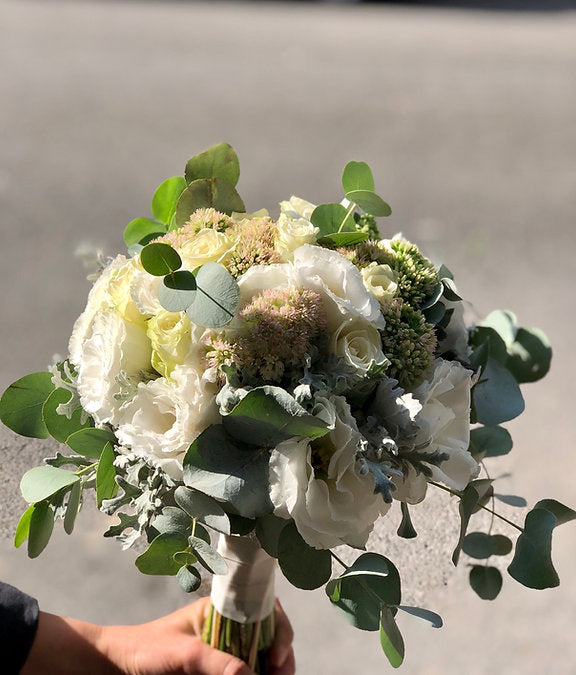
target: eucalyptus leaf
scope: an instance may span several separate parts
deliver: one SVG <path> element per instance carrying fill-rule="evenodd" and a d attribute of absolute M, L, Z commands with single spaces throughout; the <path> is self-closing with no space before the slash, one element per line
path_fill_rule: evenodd
<path fill-rule="evenodd" d="M 157 517 L 153 520 L 153 526 L 159 533 L 174 532 L 182 534 L 187 537 L 191 536 L 192 530 L 192 518 L 184 511 L 180 508 L 173 506 L 165 506 Z"/>
<path fill-rule="evenodd" d="M 323 246 L 332 246 L 336 247 L 345 246 L 350 246 L 359 243 L 368 239 L 369 235 L 366 233 L 359 231 L 354 232 L 335 232 L 319 238 L 317 243 Z"/>
<path fill-rule="evenodd" d="M 271 512 L 273 508 L 269 496 L 269 451 L 239 445 L 229 437 L 221 425 L 212 425 L 202 432 L 190 447 L 183 461 L 183 476 L 185 484 L 219 500 L 227 502 L 242 516 L 249 518 L 256 518 Z"/>
<path fill-rule="evenodd" d="M 248 518 L 232 513 L 227 513 L 230 523 L 230 530 L 233 535 L 245 536 L 250 533 L 253 532 L 256 526 L 256 519 Z"/>
<path fill-rule="evenodd" d="M 449 301 L 454 302 L 462 300 L 461 296 L 457 292 L 456 286 L 453 280 L 448 278 L 444 278 L 441 283 L 443 287 L 443 297 Z"/>
<path fill-rule="evenodd" d="M 223 266 L 213 262 L 208 262 L 201 267 L 196 276 L 196 281 L 198 289 L 191 305 L 186 310 L 191 321 L 199 326 L 210 328 L 219 328 L 230 322 L 234 316 L 238 305 L 240 294 L 238 284 L 232 276 Z"/>
<path fill-rule="evenodd" d="M 474 456 L 489 457 L 501 456 L 507 454 L 512 449 L 513 445 L 512 437 L 506 428 L 498 426 L 484 426 L 479 428 L 473 429 L 470 433 L 470 451 Z"/>
<path fill-rule="evenodd" d="M 520 535 L 516 543 L 515 555 L 511 563 L 507 568 L 510 575 L 517 581 L 527 587 L 538 589 L 551 588 L 559 585 L 559 579 L 551 558 L 551 548 L 552 532 L 557 523 L 556 516 L 551 512 L 542 508 L 534 508 L 527 514 L 524 525 L 524 530 Z"/>
<path fill-rule="evenodd" d="M 327 582 L 331 573 L 331 555 L 329 550 L 319 550 L 308 545 L 300 535 L 294 523 L 290 522 L 281 531 L 278 543 L 278 560 L 280 569 L 286 578 L 295 586 L 302 589 L 311 590 L 318 588 Z"/>
<path fill-rule="evenodd" d="M 196 278 L 193 273 L 185 270 L 178 270 L 172 274 L 165 276 L 158 288 L 158 299 L 163 308 L 171 312 L 177 312 L 184 311 L 195 301 L 197 288 Z"/>
<path fill-rule="evenodd" d="M 177 227 L 182 227 L 196 210 L 203 208 L 213 208 L 218 211 L 229 215 L 234 212 L 245 213 L 244 203 L 232 183 L 222 178 L 216 177 L 192 181 L 182 193 L 177 205 L 174 219 Z"/>
<path fill-rule="evenodd" d="M 30 558 L 35 558 L 39 556 L 48 544 L 53 530 L 55 514 L 52 508 L 44 500 L 34 505 L 30 520 L 28 536 L 28 542 L 27 553 Z"/>
<path fill-rule="evenodd" d="M 503 582 L 501 573 L 496 567 L 475 565 L 470 570 L 469 580 L 470 584 L 473 589 L 481 599 L 490 600 L 494 600 L 500 592 Z"/>
<path fill-rule="evenodd" d="M 179 585 L 187 594 L 198 590 L 201 584 L 201 575 L 192 565 L 184 565 L 177 571 L 177 577 Z"/>
<path fill-rule="evenodd" d="M 375 187 L 374 179 L 371 169 L 365 162 L 357 161 L 351 161 L 345 166 L 342 177 L 342 184 L 344 192 L 347 193 L 357 190 L 363 190 L 374 191 Z"/>
<path fill-rule="evenodd" d="M 475 409 L 478 422 L 490 426 L 494 426 L 514 418 L 521 414 L 524 409 L 524 401 L 517 382 L 510 372 L 498 361 L 489 356 L 485 368 L 481 371 L 480 379 L 472 390 Z"/>
<path fill-rule="evenodd" d="M 188 550 L 188 540 L 183 534 L 172 532 L 167 532 L 159 535 L 151 542 L 147 550 L 135 559 L 135 563 L 140 572 L 151 575 L 176 575 L 182 565 L 173 559 L 174 554 L 179 552 Z"/>
<path fill-rule="evenodd" d="M 24 512 L 19 521 L 16 528 L 14 540 L 14 547 L 19 548 L 24 542 L 28 538 L 31 518 L 34 511 L 35 505 L 31 504 Z"/>
<path fill-rule="evenodd" d="M 222 423 L 225 429 L 233 438 L 242 441 L 248 438 L 252 444 L 263 447 L 272 448 L 282 441 L 295 436 L 311 438 L 317 438 L 325 435 L 329 430 L 327 423 L 307 412 L 293 397 L 280 387 L 266 385 L 250 390 L 232 410 L 228 415 L 223 416 Z"/>
<path fill-rule="evenodd" d="M 118 486 L 115 480 L 116 474 L 116 470 L 113 463 L 115 458 L 115 454 L 111 443 L 106 443 L 102 451 L 98 465 L 96 477 L 96 492 L 98 507 L 102 505 L 103 500 L 114 498 L 118 491 Z"/>
<path fill-rule="evenodd" d="M 281 532 L 290 521 L 272 514 L 268 514 L 258 519 L 255 530 L 257 537 L 262 548 L 272 557 L 278 558 L 278 544 Z"/>
<path fill-rule="evenodd" d="M 151 209 L 154 217 L 168 227 L 175 212 L 178 200 L 181 194 L 186 187 L 187 183 L 184 177 L 177 176 L 168 179 L 161 184 L 157 189 L 152 200 Z"/>
<path fill-rule="evenodd" d="M 191 536 L 188 540 L 190 548 L 194 553 L 200 563 L 204 567 L 213 574 L 220 575 L 225 575 L 228 571 L 228 567 L 224 558 L 208 543 L 199 537 Z"/>
<path fill-rule="evenodd" d="M 230 522 L 228 517 L 221 505 L 213 498 L 203 493 L 184 486 L 179 486 L 175 491 L 174 496 L 177 504 L 192 518 L 197 519 L 211 528 L 223 534 L 230 534 Z"/>
<path fill-rule="evenodd" d="M 72 395 L 70 392 L 62 388 L 58 388 L 53 390 L 44 403 L 42 410 L 42 417 L 48 431 L 51 436 L 61 443 L 65 443 L 67 438 L 73 433 L 82 429 L 86 429 L 93 426 L 93 420 L 89 418 L 82 422 L 83 411 L 81 407 L 77 407 L 72 414 L 70 419 L 66 416 L 57 412 L 58 406 L 69 402 Z"/>
<path fill-rule="evenodd" d="M 43 420 L 42 411 L 45 402 L 53 390 L 52 375 L 48 372 L 39 372 L 22 377 L 7 388 L 0 399 L 0 418 L 5 425 L 15 432 L 23 436 L 38 438 L 48 438 L 50 434 Z"/>
<path fill-rule="evenodd" d="M 544 332 L 536 328 L 519 328 L 514 343 L 508 347 L 509 358 L 506 365 L 519 383 L 534 382 L 545 376 L 549 371 L 552 355 L 552 350 L 548 338 Z"/>
<path fill-rule="evenodd" d="M 516 340 L 517 326 L 517 318 L 513 312 L 506 310 L 495 310 L 488 315 L 481 323 L 482 326 L 491 328 L 497 332 L 506 345 L 510 345 Z"/>
<path fill-rule="evenodd" d="M 462 493 L 460 498 L 459 509 L 460 521 L 461 521 L 459 537 L 457 544 L 452 555 L 452 561 L 455 566 L 458 564 L 459 558 L 469 521 L 477 506 L 479 501 L 479 494 L 473 484 L 469 484 Z"/>
<path fill-rule="evenodd" d="M 80 455 L 91 458 L 99 458 L 105 446 L 116 441 L 114 434 L 109 429 L 87 428 L 72 433 L 66 440 L 66 444 L 75 452 Z"/>
<path fill-rule="evenodd" d="M 233 148 L 227 143 L 219 143 L 192 157 L 187 163 L 185 170 L 185 175 L 187 184 L 199 179 L 214 178 L 222 178 L 226 180 L 234 186 L 237 184 L 240 175 L 239 160 Z"/>
<path fill-rule="evenodd" d="M 389 662 L 395 669 L 403 664 L 405 650 L 404 646 L 404 642 L 395 620 L 393 613 L 389 607 L 383 606 L 381 611 L 380 630 L 380 640 L 382 648 Z"/>
<path fill-rule="evenodd" d="M 131 221 L 126 227 L 124 233 L 124 241 L 128 249 L 135 245 L 142 243 L 142 241 L 151 237 L 155 238 L 161 236 L 167 232 L 164 223 L 148 218 L 139 217 Z"/>
<path fill-rule="evenodd" d="M 351 214 L 342 204 L 336 203 L 322 204 L 316 207 L 310 216 L 310 220 L 313 225 L 319 229 L 318 239 L 335 233 L 348 232 L 352 233 L 357 231 L 356 224 Z"/>
<path fill-rule="evenodd" d="M 576 511 L 553 499 L 544 499 L 535 504 L 534 508 L 539 509 L 545 509 L 554 515 L 556 519 L 556 524 L 560 525 L 573 520 L 576 519 Z"/>
<path fill-rule="evenodd" d="M 23 497 L 29 503 L 33 503 L 40 502 L 50 497 L 61 490 L 73 485 L 81 479 L 77 475 L 69 471 L 49 466 L 39 466 L 28 470 L 23 476 L 20 483 L 20 489 Z"/>
<path fill-rule="evenodd" d="M 371 215 L 376 216 L 390 216 L 392 211 L 389 205 L 376 194 L 372 191 L 368 190 L 354 190 L 346 193 L 346 198 L 351 202 L 353 202 L 359 206 L 362 210 Z"/>
<path fill-rule="evenodd" d="M 68 501 L 65 512 L 63 525 L 66 533 L 70 535 L 73 531 L 76 519 L 80 508 L 82 487 L 81 481 L 78 481 L 73 485 L 69 495 Z"/>
<path fill-rule="evenodd" d="M 140 261 L 143 267 L 146 271 L 154 276 L 163 276 L 171 274 L 180 268 L 182 264 L 182 260 L 176 250 L 170 245 L 163 243 L 150 243 L 145 246 L 140 253 Z"/>

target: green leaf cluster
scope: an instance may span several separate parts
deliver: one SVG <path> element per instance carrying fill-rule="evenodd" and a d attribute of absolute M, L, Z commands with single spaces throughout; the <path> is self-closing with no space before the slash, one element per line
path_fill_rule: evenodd
<path fill-rule="evenodd" d="M 369 166 L 365 162 L 351 161 L 345 167 L 342 176 L 342 185 L 345 197 L 342 203 L 332 203 L 322 204 L 316 207 L 311 216 L 311 223 L 319 229 L 318 238 L 318 244 L 332 247 L 353 245 L 368 239 L 368 233 L 362 230 L 360 223 L 362 217 L 355 209 L 359 209 L 370 216 L 388 216 L 392 213 L 389 205 L 374 192 L 375 187 L 373 175 Z"/>

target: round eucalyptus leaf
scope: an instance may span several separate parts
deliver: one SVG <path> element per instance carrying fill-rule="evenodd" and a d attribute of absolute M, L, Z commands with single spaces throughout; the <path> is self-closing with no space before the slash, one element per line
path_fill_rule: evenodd
<path fill-rule="evenodd" d="M 47 372 L 39 372 L 22 377 L 7 388 L 0 399 L 0 418 L 5 425 L 15 432 L 23 436 L 38 438 L 48 438 L 50 434 L 43 420 L 42 413 L 44 404 L 48 397 L 54 389 L 51 373 Z"/>
<path fill-rule="evenodd" d="M 142 573 L 152 575 L 176 575 L 181 566 L 181 563 L 176 562 L 173 557 L 176 553 L 188 550 L 188 541 L 186 537 L 180 533 L 168 532 L 159 535 L 153 540 L 146 551 L 136 558 L 135 562 L 136 566 Z"/>
<path fill-rule="evenodd" d="M 278 544 L 278 557 L 279 565 L 285 577 L 296 587 L 308 590 L 313 590 L 323 585 L 329 580 L 331 572 L 331 558 L 330 551 L 316 549 L 308 545 L 300 535 L 294 523 L 290 522 L 281 531 Z"/>
<path fill-rule="evenodd" d="M 537 328 L 519 328 L 514 343 L 508 347 L 509 358 L 506 365 L 519 383 L 534 382 L 545 376 L 549 370 L 552 356 L 552 350 L 546 334 Z"/>
<path fill-rule="evenodd" d="M 360 231 L 354 232 L 335 232 L 319 238 L 317 242 L 321 245 L 344 246 L 353 245 L 368 239 L 368 234 Z"/>
<path fill-rule="evenodd" d="M 180 176 L 176 176 L 168 179 L 161 184 L 157 189 L 153 197 L 151 207 L 152 212 L 155 218 L 165 225 L 169 225 L 174 214 L 179 197 L 187 185 L 185 178 Z"/>
<path fill-rule="evenodd" d="M 238 158 L 233 148 L 227 143 L 223 142 L 212 146 L 206 150 L 194 156 L 188 160 L 185 170 L 185 176 L 187 184 L 199 179 L 206 179 L 219 177 L 226 180 L 234 186 L 238 182 L 240 171 Z"/>
<path fill-rule="evenodd" d="M 191 565 L 185 564 L 177 571 L 177 579 L 180 586 L 187 594 L 195 591 L 200 587 L 201 581 L 201 574 Z"/>
<path fill-rule="evenodd" d="M 158 288 L 158 299 L 163 308 L 171 312 L 177 312 L 184 311 L 195 301 L 197 286 L 196 279 L 193 273 L 185 270 L 178 270 L 172 274 L 165 276 Z"/>
<path fill-rule="evenodd" d="M 201 208 L 212 208 L 229 215 L 233 212 L 245 213 L 245 206 L 240 196 L 232 184 L 223 178 L 216 177 L 196 180 L 190 183 L 180 196 L 175 213 L 175 223 L 179 227 L 184 225 L 195 211 Z"/>
<path fill-rule="evenodd" d="M 102 450 L 97 468 L 96 481 L 96 493 L 98 506 L 100 507 L 103 501 L 115 497 L 118 491 L 118 486 L 115 480 L 116 476 L 116 470 L 114 464 L 115 454 L 111 443 L 107 442 Z"/>
<path fill-rule="evenodd" d="M 153 243 L 145 245 L 140 254 L 140 260 L 142 265 L 147 272 L 155 276 L 164 276 L 173 273 L 181 267 L 182 261 L 176 250 L 168 244 L 160 243 Z"/>
<path fill-rule="evenodd" d="M 75 452 L 79 455 L 95 459 L 99 458 L 106 444 L 115 443 L 116 441 L 113 432 L 107 429 L 91 428 L 86 428 L 73 432 L 66 440 L 66 444 Z"/>
<path fill-rule="evenodd" d="M 188 540 L 190 548 L 202 566 L 206 568 L 210 572 L 217 575 L 223 575 L 228 573 L 228 567 L 226 561 L 212 546 L 202 539 L 193 535 Z"/>
<path fill-rule="evenodd" d="M 93 426 L 93 422 L 90 417 L 84 422 L 81 421 L 83 410 L 79 407 L 75 409 L 70 420 L 67 416 L 56 412 L 59 406 L 70 401 L 71 393 L 63 388 L 58 388 L 53 390 L 45 402 L 43 406 L 42 414 L 44 422 L 51 436 L 61 443 L 65 443 L 67 438 L 76 431 L 89 428 Z"/>
<path fill-rule="evenodd" d="M 475 455 L 481 455 L 484 457 L 493 457 L 507 454 L 512 449 L 513 445 L 512 437 L 506 428 L 498 426 L 485 426 L 473 429 L 470 433 L 470 446 L 471 452 Z"/>
<path fill-rule="evenodd" d="M 522 413 L 524 409 L 524 400 L 516 380 L 508 370 L 499 362 L 489 357 L 485 366 L 482 370 L 480 378 L 473 390 L 473 399 L 478 422 L 490 426 L 495 426 L 503 422 L 513 419 Z"/>
<path fill-rule="evenodd" d="M 342 204 L 336 203 L 328 203 L 317 206 L 312 213 L 310 217 L 312 224 L 319 229 L 318 235 L 320 238 L 334 233 L 343 232 L 356 232 L 356 224 L 351 214 L 348 214 L 348 210 Z"/>
<path fill-rule="evenodd" d="M 208 328 L 219 328 L 230 322 L 234 316 L 238 305 L 239 297 L 239 288 L 237 283 L 230 273 L 220 264 L 212 262 L 208 262 L 201 267 L 196 276 L 198 291 L 192 304 L 186 310 L 191 321 L 197 325 Z"/>
<path fill-rule="evenodd" d="M 375 188 L 374 178 L 371 169 L 365 162 L 357 161 L 351 161 L 345 166 L 342 177 L 342 185 L 345 193 L 348 193 L 359 190 L 364 190 L 373 192 Z"/>
<path fill-rule="evenodd" d="M 470 585 L 480 598 L 487 600 L 492 600 L 496 598 L 501 590 L 503 581 L 501 573 L 497 568 L 477 565 L 471 568 L 469 579 Z"/>
<path fill-rule="evenodd" d="M 124 242 L 129 249 L 136 244 L 141 244 L 146 238 L 161 236 L 166 233 L 166 228 L 161 221 L 140 217 L 131 221 L 126 227 L 124 233 Z"/>
<path fill-rule="evenodd" d="M 351 202 L 353 202 L 359 206 L 362 210 L 371 215 L 376 216 L 390 216 L 392 212 L 390 206 L 376 194 L 372 191 L 366 190 L 356 190 L 346 193 L 346 198 Z"/>

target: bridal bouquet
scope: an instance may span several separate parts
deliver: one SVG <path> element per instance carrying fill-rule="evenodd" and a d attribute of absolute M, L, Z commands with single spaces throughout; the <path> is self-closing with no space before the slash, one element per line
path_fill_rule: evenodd
<path fill-rule="evenodd" d="M 257 671 L 266 672 L 265 653 L 273 637 L 273 580 L 276 564 L 293 585 L 308 590 L 325 585 L 328 598 L 358 629 L 379 631 L 382 647 L 392 666 L 401 665 L 405 647 L 395 619 L 402 610 L 441 625 L 441 618 L 429 610 L 402 605 L 400 573 L 394 563 L 379 553 L 364 550 L 377 519 L 393 519 L 399 537 L 416 537 L 409 508 L 425 500 L 428 490 L 441 489 L 459 501 L 461 531 L 452 556 L 455 565 L 462 552 L 472 558 L 469 583 L 481 598 L 494 599 L 502 586 L 502 575 L 492 556 L 512 555 L 507 570 L 516 581 L 536 589 L 559 584 L 550 556 L 552 530 L 576 513 L 553 499 L 542 499 L 526 515 L 515 541 L 490 530 L 467 532 L 472 515 L 484 508 L 497 517 L 495 492 L 484 462 L 510 451 L 513 440 L 502 424 L 524 410 L 519 383 L 535 381 L 547 372 L 552 352 L 542 331 L 519 327 L 512 312 L 498 310 L 474 327 L 464 323 L 464 306 L 448 268 L 434 264 L 401 234 L 381 239 L 375 218 L 390 215 L 390 207 L 376 194 L 372 172 L 364 162 L 349 162 L 342 173 L 343 201 L 316 206 L 296 196 L 281 203 L 277 219 L 264 210 L 248 214 L 235 187 L 239 176 L 238 158 L 229 144 L 219 144 L 188 160 L 184 177 L 169 178 L 154 193 L 151 218 L 136 218 L 124 231 L 128 253 L 104 262 L 70 338 L 68 357 L 46 371 L 25 376 L 7 389 L 0 402 L 0 419 L 19 434 L 41 438 L 53 437 L 65 447 L 23 476 L 20 489 L 29 506 L 17 526 L 15 545 L 28 541 L 28 554 L 35 558 L 47 545 L 56 518 L 70 534 L 86 490 L 94 488 L 99 509 L 120 519 L 104 535 L 118 537 L 125 547 L 144 541 L 136 566 L 144 574 L 174 575 L 187 593 L 200 587 L 202 569 L 214 575 L 211 610 L 205 624 L 205 640 L 244 658 Z M 334 549 L 345 545 L 360 552 L 350 565 Z M 522 505 L 521 498 L 504 497 L 509 504 Z"/>

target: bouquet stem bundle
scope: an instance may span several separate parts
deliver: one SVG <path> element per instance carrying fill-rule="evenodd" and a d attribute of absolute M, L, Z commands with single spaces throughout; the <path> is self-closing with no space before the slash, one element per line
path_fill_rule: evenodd
<path fill-rule="evenodd" d="M 212 588 L 210 609 L 204 625 L 203 640 L 214 647 L 238 657 L 245 661 L 252 670 L 260 675 L 265 675 L 268 671 L 268 651 L 274 639 L 275 630 L 274 609 L 274 577 L 276 562 L 261 547 L 255 536 L 229 536 L 221 534 L 219 539 L 218 552 L 226 560 L 228 567 L 228 574 L 214 577 Z"/>

